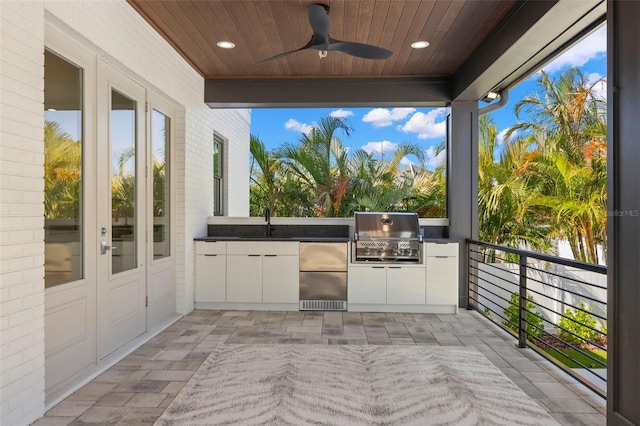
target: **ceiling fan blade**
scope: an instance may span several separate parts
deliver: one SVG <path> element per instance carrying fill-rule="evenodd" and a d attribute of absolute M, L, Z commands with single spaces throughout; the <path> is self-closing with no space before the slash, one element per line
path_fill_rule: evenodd
<path fill-rule="evenodd" d="M 330 51 L 336 51 L 367 59 L 387 59 L 394 53 L 391 51 L 380 47 L 362 43 L 339 41 L 341 40 L 330 39 L 330 43 L 326 49 Z"/>
<path fill-rule="evenodd" d="M 288 55 L 299 51 L 307 49 L 313 46 L 313 37 L 306 45 L 300 48 L 290 51 L 284 52 L 274 56 L 258 62 L 255 64 L 257 65 L 272 61 Z"/>
<path fill-rule="evenodd" d="M 328 36 L 330 29 L 330 23 L 328 15 L 328 6 L 317 3 L 309 5 L 309 11 L 308 15 L 310 24 L 313 30 L 314 34 Z"/>

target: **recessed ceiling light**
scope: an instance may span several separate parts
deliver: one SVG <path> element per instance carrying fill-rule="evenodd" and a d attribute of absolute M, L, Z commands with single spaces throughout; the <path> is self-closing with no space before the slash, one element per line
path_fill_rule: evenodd
<path fill-rule="evenodd" d="M 415 49 L 422 49 L 428 47 L 430 43 L 426 41 L 418 41 L 411 43 L 411 45 L 410 46 Z"/>
<path fill-rule="evenodd" d="M 47 108 L 47 111 L 54 112 L 58 110 L 54 108 Z"/>
<path fill-rule="evenodd" d="M 231 49 L 235 47 L 235 45 L 233 42 L 229 41 L 219 41 L 221 42 L 217 42 L 217 46 L 221 48 L 227 49 Z"/>

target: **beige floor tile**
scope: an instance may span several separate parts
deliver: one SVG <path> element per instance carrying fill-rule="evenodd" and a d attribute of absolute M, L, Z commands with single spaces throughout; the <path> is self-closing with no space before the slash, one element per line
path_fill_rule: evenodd
<path fill-rule="evenodd" d="M 93 402 L 89 401 L 77 401 L 65 399 L 50 410 L 45 414 L 46 416 L 63 417 L 76 417 L 82 414 L 92 406 Z"/>
<path fill-rule="evenodd" d="M 103 396 L 101 399 L 96 402 L 95 406 L 103 406 L 120 407 L 125 405 L 136 393 L 130 392 L 113 392 Z"/>
<path fill-rule="evenodd" d="M 78 420 L 84 423 L 105 425 L 114 424 L 120 421 L 130 409 L 129 407 L 106 407 L 94 406 L 83 413 Z"/>
<path fill-rule="evenodd" d="M 127 407 L 158 407 L 168 395 L 160 393 L 161 394 L 153 393 L 138 393 L 133 396 L 126 404 Z"/>

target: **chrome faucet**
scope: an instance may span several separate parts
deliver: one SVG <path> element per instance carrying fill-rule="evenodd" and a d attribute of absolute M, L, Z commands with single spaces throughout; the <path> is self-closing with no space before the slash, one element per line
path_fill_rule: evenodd
<path fill-rule="evenodd" d="M 268 206 L 266 207 L 265 208 L 265 220 L 267 224 L 266 225 L 266 232 L 268 238 L 269 236 L 270 238 L 272 229 L 271 228 L 271 224 L 270 219 L 271 221 L 270 207 Z"/>

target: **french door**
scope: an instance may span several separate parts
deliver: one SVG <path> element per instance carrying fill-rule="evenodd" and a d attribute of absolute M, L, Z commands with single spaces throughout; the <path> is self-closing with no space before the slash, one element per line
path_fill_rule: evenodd
<path fill-rule="evenodd" d="M 89 52 L 65 50 L 70 41 L 54 31 L 49 34 L 50 49 L 45 52 L 45 281 L 45 391 L 47 404 L 97 370 L 105 359 L 147 332 L 154 330 L 176 317 L 174 211 L 171 161 L 175 111 L 173 102 L 139 84 Z"/>
<path fill-rule="evenodd" d="M 145 88 L 102 61 L 98 62 L 97 114 L 98 146 L 96 173 L 98 178 L 96 198 L 98 234 L 97 295 L 99 358 L 102 359 L 145 332 L 147 328 L 146 306 L 147 240 L 146 209 L 146 123 L 146 92 Z"/>

